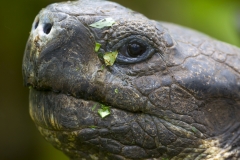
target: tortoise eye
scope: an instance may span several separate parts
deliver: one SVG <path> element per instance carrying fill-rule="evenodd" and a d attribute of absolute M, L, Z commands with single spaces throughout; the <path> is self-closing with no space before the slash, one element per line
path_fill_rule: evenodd
<path fill-rule="evenodd" d="M 125 64 L 131 64 L 140 62 L 145 60 L 148 58 L 149 58 L 156 52 L 153 43 L 146 37 L 137 35 L 133 35 L 120 40 L 112 47 L 111 48 L 112 51 L 116 51 L 117 50 L 119 54 L 118 55 L 116 59 L 117 64 L 118 63 Z"/>
<path fill-rule="evenodd" d="M 141 44 L 135 42 L 133 43 L 129 43 L 127 48 L 128 52 L 128 55 L 132 57 L 137 57 L 141 55 L 146 51 L 146 47 L 141 45 Z"/>

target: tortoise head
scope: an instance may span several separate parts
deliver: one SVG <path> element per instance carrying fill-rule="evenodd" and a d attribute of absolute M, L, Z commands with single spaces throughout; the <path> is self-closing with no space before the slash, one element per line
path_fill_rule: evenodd
<path fill-rule="evenodd" d="M 209 37 L 186 28 L 150 20 L 140 14 L 112 2 L 95 0 L 83 0 L 78 1 L 53 4 L 42 10 L 35 18 L 25 52 L 23 63 L 23 74 L 25 86 L 30 86 L 30 114 L 44 138 L 73 159 L 83 158 L 88 159 L 119 159 L 180 158 L 200 159 L 218 157 L 239 157 L 239 153 L 240 97 L 239 91 L 240 79 L 240 50 L 230 45 L 214 40 Z"/>

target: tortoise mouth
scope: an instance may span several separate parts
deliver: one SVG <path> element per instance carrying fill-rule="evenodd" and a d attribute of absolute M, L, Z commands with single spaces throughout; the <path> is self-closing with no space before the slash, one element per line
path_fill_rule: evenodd
<path fill-rule="evenodd" d="M 138 114 L 134 114 L 130 112 L 114 108 L 110 108 L 111 114 L 103 119 L 99 116 L 97 111 L 100 105 L 96 105 L 96 108 L 94 109 L 96 102 L 92 101 L 87 101 L 82 99 L 78 99 L 71 96 L 60 93 L 56 93 L 49 91 L 40 91 L 30 88 L 30 114 L 38 129 L 44 138 L 54 146 L 62 151 L 71 158 L 80 158 L 92 159 L 93 156 L 103 159 L 110 155 L 114 157 L 121 153 L 124 148 L 127 155 L 128 144 L 131 144 L 133 140 L 130 133 L 130 124 L 137 120 Z M 125 145 L 118 141 L 124 139 Z M 144 150 L 137 146 L 137 149 Z M 102 147 L 106 150 L 101 150 Z"/>
<path fill-rule="evenodd" d="M 61 150 L 71 158 L 79 158 L 79 156 L 89 159 L 94 155 L 103 159 L 105 157 L 123 155 L 123 157 L 135 159 L 146 157 L 157 157 L 167 155 L 173 155 L 178 154 L 182 151 L 171 150 L 171 145 L 169 151 L 166 143 L 171 143 L 172 146 L 181 146 L 184 152 L 184 147 L 195 148 L 203 143 L 202 137 L 197 135 L 197 132 L 193 133 L 181 133 L 180 139 L 179 141 L 177 137 L 181 132 L 176 131 L 173 125 L 165 126 L 169 128 L 154 128 L 156 121 L 166 125 L 168 124 L 163 120 L 159 120 L 155 117 L 144 114 L 136 113 L 111 107 L 111 114 L 104 118 L 100 117 L 97 111 L 101 106 L 97 104 L 95 110 L 93 107 L 97 102 L 80 99 L 61 93 L 55 93 L 51 91 L 41 91 L 31 88 L 30 91 L 30 114 L 37 127 L 40 132 L 52 145 Z M 199 153 L 206 149 L 204 147 L 199 150 Z M 159 136 L 156 131 L 157 130 L 162 133 Z M 155 127 L 160 127 L 160 123 Z M 162 135 L 166 132 L 167 136 Z M 191 144 L 188 140 L 187 139 L 191 140 Z M 151 154 L 154 150 L 154 155 Z"/>
<path fill-rule="evenodd" d="M 98 110 L 102 107 L 98 102 L 76 98 L 72 96 L 61 93 L 55 93 L 51 91 L 40 91 L 32 88 L 30 89 L 29 100 L 30 98 L 29 105 L 30 115 L 33 120 L 37 125 L 49 130 L 65 131 L 71 131 L 80 130 L 86 128 L 108 128 L 114 126 L 120 126 L 124 124 L 128 124 L 131 120 L 132 121 L 136 118 L 138 114 L 123 110 L 113 107 L 109 107 L 110 115 L 103 118 L 99 115 Z"/>
<path fill-rule="evenodd" d="M 130 126 L 137 121 L 139 114 L 115 108 L 110 109 L 111 114 L 104 118 L 100 117 L 97 111 L 101 106 L 97 102 L 80 99 L 61 93 L 55 93 L 51 91 L 41 91 L 31 88 L 29 96 L 30 108 L 30 114 L 38 129 L 44 138 L 54 146 L 62 151 L 71 158 L 80 158 L 92 159 L 92 156 L 103 157 L 101 158 L 109 157 L 110 153 L 114 156 L 117 154 L 122 152 L 123 147 L 128 155 L 127 148 L 132 145 L 133 139 Z M 132 149 L 138 149 L 142 151 L 144 150 L 140 147 L 136 147 Z M 100 150 L 104 147 L 106 151 Z M 94 110 L 93 106 L 97 106 Z M 137 153 L 136 156 L 139 158 Z"/>

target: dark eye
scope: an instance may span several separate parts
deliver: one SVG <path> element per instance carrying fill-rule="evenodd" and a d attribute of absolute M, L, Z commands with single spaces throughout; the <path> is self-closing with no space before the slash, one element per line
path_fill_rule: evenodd
<path fill-rule="evenodd" d="M 152 42 L 146 37 L 138 35 L 132 35 L 121 40 L 112 47 L 111 46 L 111 50 L 115 51 L 117 50 L 119 54 L 118 55 L 116 59 L 117 64 L 118 63 L 125 64 L 137 63 L 145 60 L 151 57 L 155 52 L 155 47 L 154 47 Z"/>
<path fill-rule="evenodd" d="M 134 42 L 136 43 L 129 43 L 127 48 L 128 50 L 128 52 L 129 56 L 133 57 L 137 57 L 141 55 L 146 51 L 146 47 L 141 45 L 141 44 Z"/>

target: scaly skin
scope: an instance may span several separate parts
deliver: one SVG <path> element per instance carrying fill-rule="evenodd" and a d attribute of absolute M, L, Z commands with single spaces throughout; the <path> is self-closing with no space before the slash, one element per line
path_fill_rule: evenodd
<path fill-rule="evenodd" d="M 81 1 L 53 4 L 42 10 L 37 16 L 33 24 L 32 30 L 27 44 L 23 61 L 23 74 L 25 85 L 30 87 L 30 114 L 42 135 L 57 148 L 61 150 L 72 159 L 160 159 L 171 159 L 175 160 L 182 159 L 216 159 L 221 160 L 226 159 L 233 160 L 240 159 L 240 49 L 230 45 L 213 39 L 203 34 L 176 25 L 150 20 L 142 15 L 111 2 L 95 0 L 81 0 Z M 104 61 L 94 50 L 96 42 L 101 44 L 100 53 L 115 51 L 120 52 L 113 66 L 108 66 L 103 69 Z M 129 43 L 134 41 L 145 48 L 144 53 L 136 58 L 129 56 Z M 113 18 L 115 22 L 112 26 L 101 29 L 90 27 L 90 24 L 109 17 Z M 110 107 L 111 114 L 104 118 L 100 117 L 97 110 L 101 107 L 100 103 Z M 92 108 L 96 104 L 96 109 Z"/>

